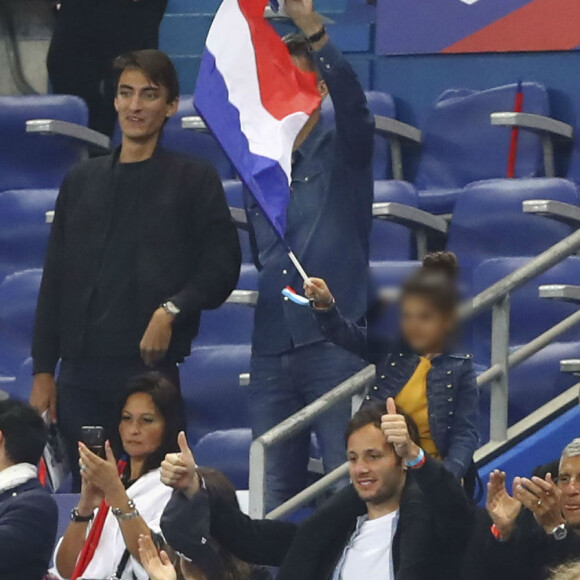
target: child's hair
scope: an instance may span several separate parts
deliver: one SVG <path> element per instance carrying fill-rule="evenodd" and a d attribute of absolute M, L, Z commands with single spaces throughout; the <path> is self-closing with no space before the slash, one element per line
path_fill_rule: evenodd
<path fill-rule="evenodd" d="M 401 299 L 412 296 L 418 296 L 426 298 L 439 311 L 445 314 L 452 314 L 457 307 L 459 300 L 459 294 L 457 283 L 459 265 L 455 253 L 443 251 L 427 254 L 423 260 L 422 266 L 404 283 L 402 288 Z"/>

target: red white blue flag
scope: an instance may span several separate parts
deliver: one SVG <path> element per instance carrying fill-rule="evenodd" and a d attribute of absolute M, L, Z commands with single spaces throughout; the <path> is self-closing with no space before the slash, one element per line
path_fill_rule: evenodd
<path fill-rule="evenodd" d="M 224 0 L 216 15 L 208 35 L 195 90 L 195 107 L 219 142 L 240 176 L 281 238 L 283 238 L 286 224 L 286 211 L 290 196 L 292 150 L 296 137 L 311 114 L 320 104 L 315 75 L 301 71 L 294 66 L 286 47 L 276 32 L 263 17 L 267 0 Z"/>

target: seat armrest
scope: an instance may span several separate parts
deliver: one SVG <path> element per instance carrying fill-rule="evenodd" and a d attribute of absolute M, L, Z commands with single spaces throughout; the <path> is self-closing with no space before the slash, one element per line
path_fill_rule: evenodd
<path fill-rule="evenodd" d="M 200 116 L 188 116 L 181 119 L 181 128 L 184 129 L 199 131 L 204 132 L 208 132 L 209 130 L 206 124 Z"/>
<path fill-rule="evenodd" d="M 252 290 L 243 290 L 235 289 L 230 295 L 226 301 L 229 304 L 238 304 L 236 305 L 255 307 L 258 299 L 258 291 Z"/>
<path fill-rule="evenodd" d="M 45 222 L 48 224 L 52 224 L 54 220 L 55 211 L 54 210 L 50 210 L 45 213 Z"/>
<path fill-rule="evenodd" d="M 230 214 L 236 225 L 240 229 L 248 231 L 248 225 L 247 216 L 244 209 L 239 208 L 229 207 Z"/>
<path fill-rule="evenodd" d="M 538 133 L 542 141 L 544 160 L 544 168 L 546 177 L 555 177 L 554 156 L 552 138 L 556 138 L 568 140 L 572 140 L 574 131 L 572 126 L 543 115 L 519 112 L 496 112 L 491 114 L 491 124 L 497 126 L 516 127 Z"/>
<path fill-rule="evenodd" d="M 580 286 L 560 284 L 553 284 L 551 285 L 543 285 L 539 287 L 539 295 L 541 298 L 561 300 L 562 301 L 569 302 L 580 305 Z"/>
<path fill-rule="evenodd" d="M 532 214 L 550 218 L 576 228 L 580 227 L 580 207 L 562 202 L 551 200 L 527 200 L 522 203 L 522 208 L 524 213 Z"/>
<path fill-rule="evenodd" d="M 560 360 L 560 368 L 561 372 L 573 374 L 580 376 L 580 359 L 570 359 L 566 360 Z"/>
<path fill-rule="evenodd" d="M 8 393 L 5 391 L 0 389 L 0 401 L 4 401 L 9 399 L 10 398 Z"/>
<path fill-rule="evenodd" d="M 74 140 L 84 145 L 105 151 L 110 151 L 110 138 L 107 136 L 84 126 L 65 121 L 50 119 L 35 119 L 26 121 L 26 133 L 37 133 L 47 135 L 54 135 L 63 136 Z"/>
<path fill-rule="evenodd" d="M 422 134 L 420 130 L 413 126 L 402 122 L 395 119 L 379 115 L 374 115 L 375 125 L 375 133 L 388 139 L 391 153 L 392 170 L 393 178 L 397 180 L 403 180 L 404 176 L 402 162 L 402 153 L 401 148 L 403 143 L 412 143 L 419 144 L 422 140 Z"/>
<path fill-rule="evenodd" d="M 446 235 L 449 228 L 448 222 L 440 216 L 436 216 L 417 208 L 394 202 L 378 202 L 373 204 L 373 217 L 395 222 L 410 228 L 415 231 L 417 243 L 418 259 L 422 259 L 427 253 L 427 232 L 433 232 L 442 235 Z"/>

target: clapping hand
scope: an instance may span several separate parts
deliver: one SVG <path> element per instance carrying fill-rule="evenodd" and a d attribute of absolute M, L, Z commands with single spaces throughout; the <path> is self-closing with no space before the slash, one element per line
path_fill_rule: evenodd
<path fill-rule="evenodd" d="M 539 525 L 543 527 L 546 532 L 550 533 L 558 526 L 565 523 L 561 510 L 561 491 L 554 482 L 550 473 L 548 473 L 545 480 L 539 477 L 532 477 L 531 480 L 526 478 L 519 478 L 517 485 L 514 486 L 514 497 L 529 510 L 533 513 L 535 518 Z"/>
<path fill-rule="evenodd" d="M 511 534 L 515 525 L 516 519 L 521 509 L 521 502 L 510 496 L 506 488 L 505 482 L 506 476 L 505 472 L 496 469 L 490 474 L 489 481 L 487 485 L 487 494 L 486 509 L 496 527 L 497 527 L 503 540 L 507 540 Z M 513 483 L 514 489 L 518 484 L 520 478 L 515 478 Z"/>
<path fill-rule="evenodd" d="M 182 492 L 190 498 L 199 490 L 200 483 L 197 472 L 197 466 L 192 452 L 188 445 L 185 433 L 181 431 L 178 436 L 179 453 L 173 453 L 167 454 L 161 465 L 161 481 L 166 485 Z"/>
<path fill-rule="evenodd" d="M 150 535 L 142 535 L 139 536 L 139 558 L 142 565 L 145 569 L 150 579 L 151 580 L 177 580 L 177 575 L 175 568 L 172 564 L 168 555 L 164 550 L 158 551 Z"/>

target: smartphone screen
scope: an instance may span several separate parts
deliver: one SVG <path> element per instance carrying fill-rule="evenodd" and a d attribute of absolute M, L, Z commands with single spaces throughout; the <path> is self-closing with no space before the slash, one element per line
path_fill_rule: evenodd
<path fill-rule="evenodd" d="M 90 450 L 101 458 L 105 458 L 105 453 L 104 446 L 105 442 L 104 429 L 102 426 L 82 426 L 82 441 Z"/>

